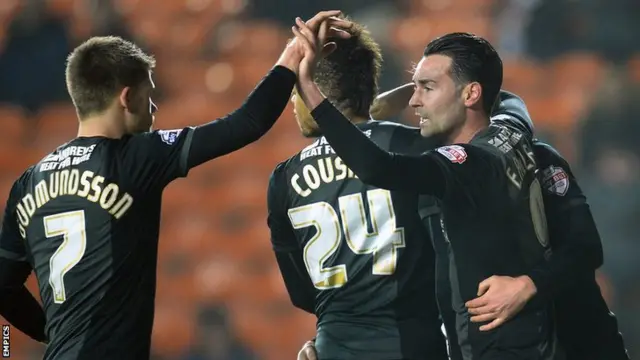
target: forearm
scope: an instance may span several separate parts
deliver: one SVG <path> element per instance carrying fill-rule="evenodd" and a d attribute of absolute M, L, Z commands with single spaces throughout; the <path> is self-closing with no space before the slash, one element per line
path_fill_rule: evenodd
<path fill-rule="evenodd" d="M 214 158 L 224 155 L 239 149 L 257 140 L 267 133 L 282 113 L 286 106 L 294 85 L 296 77 L 295 73 L 286 67 L 278 65 L 272 69 L 268 75 L 262 80 L 239 109 L 222 118 L 195 128 L 188 160 L 189 169 Z"/>
<path fill-rule="evenodd" d="M 298 91 L 306 105 L 311 110 L 311 114 L 319 126 L 323 135 L 336 153 L 344 162 L 364 183 L 381 188 L 391 190 L 407 191 L 435 195 L 443 194 L 444 188 L 444 178 L 438 164 L 428 156 L 411 156 L 399 154 L 393 154 L 379 147 L 354 125 L 326 99 L 315 84 L 311 83 L 298 84 Z"/>
<path fill-rule="evenodd" d="M 414 90 L 414 83 L 409 83 L 383 93 L 377 96 L 370 110 L 371 117 L 374 119 L 381 120 L 388 119 L 399 115 L 408 105 Z"/>
<path fill-rule="evenodd" d="M 42 342 L 46 342 L 46 337 L 44 332 L 46 321 L 45 315 L 41 306 L 25 286 L 17 288 L 5 288 L 0 291 L 0 315 L 20 331 L 37 341 Z"/>

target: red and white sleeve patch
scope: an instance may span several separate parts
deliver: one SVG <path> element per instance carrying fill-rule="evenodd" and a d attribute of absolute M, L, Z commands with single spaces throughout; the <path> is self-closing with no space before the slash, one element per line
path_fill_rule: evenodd
<path fill-rule="evenodd" d="M 465 150 L 462 146 L 456 145 L 452 145 L 448 146 L 444 146 L 436 149 L 438 153 L 444 156 L 450 161 L 457 164 L 461 164 L 465 162 L 467 158 L 467 154 Z"/>
<path fill-rule="evenodd" d="M 543 171 L 542 178 L 542 185 L 545 190 L 550 193 L 560 196 L 564 196 L 567 192 L 569 188 L 569 178 L 567 174 L 562 167 L 550 166 Z"/>

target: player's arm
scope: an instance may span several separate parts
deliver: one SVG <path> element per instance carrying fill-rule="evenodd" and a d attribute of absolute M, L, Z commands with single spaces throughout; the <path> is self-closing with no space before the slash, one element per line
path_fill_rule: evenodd
<path fill-rule="evenodd" d="M 537 296 L 542 299 L 550 299 L 574 283 L 580 277 L 590 273 L 603 264 L 603 253 L 601 241 L 587 201 L 569 165 L 564 158 L 548 145 L 536 142 L 534 147 L 534 151 L 539 164 L 540 173 L 543 177 L 549 167 L 555 167 L 564 173 L 558 175 L 567 176 L 567 185 L 566 194 L 561 194 L 548 190 L 544 183 L 554 179 L 541 178 L 547 220 L 553 253 L 549 261 L 542 263 L 527 274 L 536 287 Z M 533 134 L 533 122 L 524 102 L 521 98 L 514 94 L 503 90 L 500 94 L 500 104 L 492 116 L 492 120 L 517 122 Z"/>
<path fill-rule="evenodd" d="M 303 252 L 297 242 L 287 214 L 285 193 L 286 181 L 283 177 L 282 163 L 274 171 L 270 178 L 267 196 L 268 214 L 267 222 L 271 233 L 271 240 L 276 259 L 287 290 L 293 305 L 310 313 L 314 313 L 315 305 L 315 295 L 316 291 L 306 269 L 303 257 Z"/>
<path fill-rule="evenodd" d="M 131 137 L 126 142 L 123 159 L 127 163 L 125 169 L 139 188 L 159 190 L 176 178 L 186 176 L 190 169 L 203 163 L 241 148 L 257 140 L 269 130 L 285 108 L 296 80 L 296 72 L 300 62 L 301 54 L 296 42 L 292 41 L 288 44 L 275 66 L 259 84 L 240 107 L 223 118 L 199 126 L 167 131 L 159 131 Z M 344 29 L 349 29 L 351 25 L 349 21 L 335 18 L 341 11 L 322 11 L 307 22 L 308 26 L 316 31 L 323 23 L 331 27 L 325 32 L 331 36 L 346 38 L 350 36 Z"/>
<path fill-rule="evenodd" d="M 137 186 L 144 189 L 161 189 L 174 179 L 186 176 L 190 169 L 215 158 L 237 150 L 258 139 L 269 130 L 285 108 L 297 77 L 292 70 L 284 66 L 276 65 L 259 84 L 239 108 L 226 116 L 203 125 L 173 130 L 163 130 L 132 136 L 124 141 L 122 155 L 126 170 L 134 181 L 138 181 Z"/>
<path fill-rule="evenodd" d="M 447 153 L 442 149 L 427 152 L 419 156 L 410 156 L 387 152 L 374 143 L 331 104 L 321 92 L 313 80 L 313 70 L 317 62 L 320 50 L 324 47 L 322 39 L 318 37 L 301 21 L 297 21 L 297 27 L 292 28 L 304 51 L 304 57 L 300 65 L 300 71 L 297 84 L 297 91 L 321 129 L 322 133 L 347 166 L 364 182 L 377 187 L 392 190 L 408 191 L 439 196 L 444 194 L 448 176 L 460 169 L 453 169 L 449 166 L 442 166 L 444 157 L 454 156 L 455 154 Z M 449 158 L 450 162 L 457 162 L 460 166 L 466 159 L 465 146 L 455 145 L 456 150 L 461 148 L 464 158 L 459 161 Z M 463 168 L 468 168 L 468 160 Z"/>
<path fill-rule="evenodd" d="M 370 114 L 373 119 L 382 120 L 391 118 L 397 116 L 407 107 L 412 95 L 414 91 L 414 83 L 408 83 L 378 95 L 374 101 L 370 109 Z"/>
<path fill-rule="evenodd" d="M 453 174 L 441 150 L 429 151 L 417 156 L 387 152 L 373 142 L 341 113 L 315 88 L 315 95 L 306 100 L 308 106 L 313 109 L 311 113 L 321 129 L 323 134 L 334 150 L 351 170 L 365 183 L 378 187 L 391 190 L 409 191 L 441 197 L 445 191 L 449 176 Z M 461 168 L 467 164 L 458 164 Z M 462 145 L 458 148 L 464 149 Z"/>
<path fill-rule="evenodd" d="M 25 283 L 32 270 L 31 266 L 27 260 L 25 241 L 20 235 L 17 224 L 16 211 L 16 204 L 19 200 L 17 182 L 13 187 L 6 206 L 0 233 L 0 315 L 19 330 L 39 342 L 46 342 L 46 337 L 44 331 L 46 321 L 44 312 L 40 305 L 26 287 Z"/>
<path fill-rule="evenodd" d="M 539 143 L 534 146 L 534 151 L 541 164 L 541 178 L 546 214 L 553 253 L 548 261 L 543 262 L 527 274 L 533 281 L 537 289 L 537 295 L 543 300 L 549 299 L 568 289 L 578 281 L 586 276 L 593 276 L 593 272 L 603 264 L 603 251 L 600 236 L 587 201 L 568 163 L 548 145 Z"/>

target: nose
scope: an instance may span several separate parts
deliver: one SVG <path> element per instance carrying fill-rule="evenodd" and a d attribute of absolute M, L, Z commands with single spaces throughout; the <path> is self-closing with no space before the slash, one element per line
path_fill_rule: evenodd
<path fill-rule="evenodd" d="M 413 108 L 421 107 L 422 106 L 422 102 L 420 100 L 419 96 L 417 95 L 417 91 L 414 91 L 414 92 L 409 101 L 409 105 Z"/>

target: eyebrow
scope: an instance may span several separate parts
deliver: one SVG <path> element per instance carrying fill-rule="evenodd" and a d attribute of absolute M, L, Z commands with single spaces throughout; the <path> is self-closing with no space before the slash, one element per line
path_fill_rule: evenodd
<path fill-rule="evenodd" d="M 431 83 L 436 83 L 436 81 L 431 79 L 416 79 L 412 80 L 417 84 L 423 86 L 427 85 Z"/>

